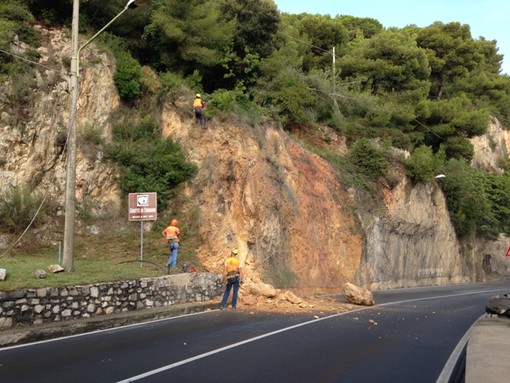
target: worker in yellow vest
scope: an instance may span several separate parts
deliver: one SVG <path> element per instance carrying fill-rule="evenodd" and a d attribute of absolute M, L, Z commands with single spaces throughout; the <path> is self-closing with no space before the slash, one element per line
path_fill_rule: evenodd
<path fill-rule="evenodd" d="M 228 299 L 231 291 L 233 288 L 233 293 L 231 305 L 232 305 L 232 309 L 236 310 L 237 306 L 238 293 L 240 285 L 242 282 L 242 270 L 238 256 L 239 250 L 235 247 L 231 249 L 231 255 L 226 259 L 224 267 L 224 279 L 226 279 L 226 288 L 222 300 L 220 308 L 222 310 L 226 308 Z"/>
<path fill-rule="evenodd" d="M 195 121 L 196 123 L 200 122 L 202 128 L 205 128 L 205 120 L 204 109 L 205 105 L 200 94 L 196 94 L 195 100 L 194 100 L 193 104 L 193 108 L 195 117 Z"/>

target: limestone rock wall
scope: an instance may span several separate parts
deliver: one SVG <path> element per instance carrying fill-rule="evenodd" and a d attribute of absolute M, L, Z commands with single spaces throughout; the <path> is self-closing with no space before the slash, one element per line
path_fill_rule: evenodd
<path fill-rule="evenodd" d="M 412 186 L 404 177 L 391 193 L 387 193 L 385 201 L 387 212 L 367 218 L 361 218 L 364 226 L 365 246 L 361 263 L 357 276 L 357 283 L 378 289 L 427 285 L 465 283 L 477 281 L 472 271 L 475 266 L 463 256 L 447 211 L 445 198 L 436 181 L 423 185 Z"/>
<path fill-rule="evenodd" d="M 503 170 L 498 167 L 498 159 L 503 158 L 508 158 L 510 151 L 510 133 L 504 129 L 500 122 L 496 118 L 492 118 L 485 135 L 475 137 L 470 140 L 474 148 L 474 155 L 471 164 L 473 166 L 483 170 L 500 172 Z"/>
<path fill-rule="evenodd" d="M 49 197 L 59 205 L 63 205 L 65 182 L 65 151 L 70 111 L 68 63 L 71 52 L 70 41 L 63 30 L 57 29 L 50 30 L 39 27 L 42 42 L 40 66 L 34 66 L 35 74 L 35 82 L 22 105 L 12 105 L 9 100 L 17 90 L 15 84 L 4 84 L 0 86 L 0 104 L 1 108 L 0 131 L 0 193 L 10 187 L 21 187 L 29 185 Z M 84 199 L 94 200 L 96 206 L 100 209 L 110 205 L 116 208 L 119 204 L 114 170 L 103 162 L 102 147 L 93 141 L 98 138 L 108 140 L 112 134 L 108 120 L 119 104 L 119 98 L 113 80 L 114 63 L 112 58 L 90 45 L 81 54 L 80 87 L 78 106 L 77 152 L 77 196 L 78 204 L 83 203 Z"/>

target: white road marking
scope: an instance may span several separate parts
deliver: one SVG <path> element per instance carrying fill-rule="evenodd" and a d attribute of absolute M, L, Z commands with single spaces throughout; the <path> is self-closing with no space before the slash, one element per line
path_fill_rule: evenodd
<path fill-rule="evenodd" d="M 328 319 L 351 313 L 368 309 L 369 308 L 363 308 L 357 310 L 349 311 L 328 316 L 297 324 L 295 325 L 277 330 L 255 337 L 213 350 L 172 364 L 153 370 L 147 372 L 124 380 L 119 381 L 116 383 L 123 383 L 134 382 L 159 373 L 197 360 L 202 359 L 215 354 L 246 344 L 268 337 L 284 332 L 297 328 Z"/>
<path fill-rule="evenodd" d="M 281 333 L 329 319 L 337 317 L 355 312 L 362 311 L 379 306 L 388 306 L 417 301 L 446 298 L 458 296 L 481 294 L 489 292 L 504 291 L 508 291 L 507 290 L 488 290 L 476 292 L 470 292 L 432 297 L 428 297 L 406 300 L 386 303 L 375 306 L 372 306 L 350 311 L 339 313 L 305 322 L 271 332 L 226 346 L 189 358 L 140 374 L 115 383 L 126 383 L 138 381 L 147 377 L 172 369 L 222 352 L 227 350 Z M 471 328 L 462 339 L 469 339 L 468 333 L 470 333 Z M 457 346 L 456 351 L 462 341 Z"/>
<path fill-rule="evenodd" d="M 462 338 L 457 345 L 450 356 L 436 382 L 437 383 L 448 383 L 458 360 L 463 350 L 470 338 L 472 330 L 476 322 L 469 328 L 469 329 Z M 483 314 L 479 319 L 483 317 Z"/>

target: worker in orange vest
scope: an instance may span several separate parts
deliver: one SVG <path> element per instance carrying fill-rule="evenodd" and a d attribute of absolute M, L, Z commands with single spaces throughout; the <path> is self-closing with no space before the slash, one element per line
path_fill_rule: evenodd
<path fill-rule="evenodd" d="M 166 264 L 167 264 L 167 267 L 171 267 L 172 269 L 176 268 L 178 252 L 179 244 L 179 239 L 180 231 L 178 227 L 177 228 L 178 222 L 176 219 L 172 219 L 168 227 L 167 227 L 162 231 L 162 235 L 164 236 L 167 241 L 170 250 L 170 254 Z"/>

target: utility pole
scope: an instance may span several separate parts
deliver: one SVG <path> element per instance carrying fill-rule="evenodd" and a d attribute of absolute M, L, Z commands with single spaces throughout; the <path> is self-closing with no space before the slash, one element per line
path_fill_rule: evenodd
<path fill-rule="evenodd" d="M 66 272 L 70 272 L 74 271 L 74 237 L 76 198 L 75 192 L 76 186 L 76 141 L 77 119 L 77 108 L 79 91 L 78 84 L 79 36 L 79 0 L 73 0 L 72 31 L 72 51 L 70 73 L 70 114 L 69 127 L 67 141 L 66 185 L 65 194 L 65 215 L 64 232 L 63 267 Z"/>
<path fill-rule="evenodd" d="M 335 95 L 336 91 L 336 81 L 335 77 L 336 69 L 336 61 L 335 46 L 333 46 L 332 53 L 332 70 L 333 88 L 333 95 Z"/>
<path fill-rule="evenodd" d="M 119 17 L 128 10 L 146 4 L 150 0 L 128 0 L 125 7 L 109 22 L 85 43 L 80 48 L 79 43 L 79 0 L 73 0 L 72 29 L 72 53 L 70 71 L 70 114 L 69 127 L 67 141 L 66 185 L 65 194 L 65 215 L 63 249 L 63 267 L 66 272 L 70 272 L 74 271 L 74 238 L 75 222 L 76 200 L 76 156 L 77 144 L 76 146 L 78 100 L 79 94 L 79 66 L 80 52 Z"/>

